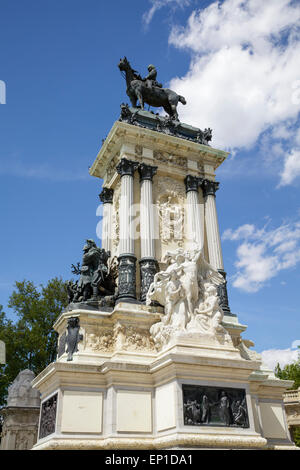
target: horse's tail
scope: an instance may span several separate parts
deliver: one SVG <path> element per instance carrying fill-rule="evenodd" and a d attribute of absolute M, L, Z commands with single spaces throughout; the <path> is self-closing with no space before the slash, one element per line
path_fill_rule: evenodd
<path fill-rule="evenodd" d="M 179 100 L 184 106 L 186 103 L 186 101 L 184 97 L 180 95 L 179 96 Z"/>

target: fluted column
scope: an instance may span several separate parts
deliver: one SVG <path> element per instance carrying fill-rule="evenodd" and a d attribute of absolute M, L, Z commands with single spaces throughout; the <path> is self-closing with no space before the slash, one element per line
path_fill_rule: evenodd
<path fill-rule="evenodd" d="M 187 208 L 187 221 L 188 235 L 189 241 L 197 245 L 201 249 L 203 248 L 204 240 L 202 229 L 200 208 L 198 195 L 198 191 L 199 185 L 203 182 L 202 178 L 190 175 L 186 175 L 188 176 L 184 180 L 186 188 Z"/>
<path fill-rule="evenodd" d="M 111 239 L 112 217 L 112 206 L 114 189 L 110 188 L 103 187 L 102 191 L 99 195 L 99 199 L 103 204 L 103 208 L 102 231 L 102 247 L 107 251 L 111 252 Z"/>
<path fill-rule="evenodd" d="M 217 215 L 215 199 L 215 193 L 219 187 L 219 183 L 205 179 L 202 184 L 203 191 L 205 199 L 205 217 L 207 234 L 208 244 L 209 261 L 211 265 L 215 268 L 219 270 L 223 270 L 223 260 L 221 248 L 221 243 Z"/>
<path fill-rule="evenodd" d="M 153 177 L 156 173 L 157 167 L 142 163 L 139 167 L 141 189 L 140 210 L 140 229 L 141 251 L 140 267 L 141 289 L 140 300 L 145 301 L 147 293 L 156 273 L 158 269 L 158 264 L 155 258 L 155 239 L 154 218 L 153 207 L 152 184 Z"/>
<path fill-rule="evenodd" d="M 118 292 L 118 296 L 117 301 L 132 301 L 136 299 L 136 258 L 134 252 L 134 236 L 135 238 L 133 219 L 133 179 L 134 173 L 138 166 L 137 162 L 132 161 L 122 158 L 116 168 L 121 177 L 120 211 L 120 234 L 119 255 L 118 259 L 119 263 Z"/>
<path fill-rule="evenodd" d="M 224 283 L 220 285 L 218 291 L 220 300 L 220 304 L 225 313 L 230 313 L 230 310 L 228 302 L 227 288 L 226 273 L 224 270 L 221 242 L 217 214 L 215 196 L 216 191 L 219 189 L 219 183 L 217 182 L 205 179 L 202 183 L 202 187 L 205 200 L 205 219 L 206 225 L 209 260 L 210 264 L 224 277 Z"/>

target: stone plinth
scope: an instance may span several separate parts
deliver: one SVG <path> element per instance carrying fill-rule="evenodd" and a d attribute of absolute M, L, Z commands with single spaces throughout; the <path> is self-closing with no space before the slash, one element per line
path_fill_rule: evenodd
<path fill-rule="evenodd" d="M 68 318 L 76 316 L 79 320 L 81 339 L 71 362 L 62 347 L 57 361 L 51 364 L 34 380 L 33 385 L 42 392 L 42 409 L 46 419 L 47 409 L 54 424 L 49 434 L 39 439 L 33 449 L 150 449 L 195 448 L 245 449 L 292 448 L 285 419 L 281 398 L 283 391 L 291 382 L 277 380 L 271 372 L 262 369 L 260 357 L 255 353 L 251 353 L 242 340 L 219 346 L 195 336 L 183 334 L 162 350 L 157 351 L 149 336 L 149 327 L 160 320 L 162 314 L 157 307 L 119 303 L 112 312 L 75 310 L 63 313 L 54 326 L 61 338 L 65 333 Z M 187 402 L 183 392 L 185 386 L 205 387 L 219 397 L 224 389 L 229 396 L 240 393 L 245 399 L 247 418 L 240 424 L 232 421 L 226 426 L 219 415 L 219 405 L 215 405 L 214 412 L 220 422 L 212 425 L 188 420 L 186 412 Z M 235 320 L 231 326 L 236 335 L 244 328 Z M 51 400 L 55 402 L 54 412 Z"/>
<path fill-rule="evenodd" d="M 40 411 L 40 407 L 5 407 L 0 412 L 4 420 L 2 431 L 1 445 L 0 450 L 30 450 L 37 441 L 38 427 Z"/>

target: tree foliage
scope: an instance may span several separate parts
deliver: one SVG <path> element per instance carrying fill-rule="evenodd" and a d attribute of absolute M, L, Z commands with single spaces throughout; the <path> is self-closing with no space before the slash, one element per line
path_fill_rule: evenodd
<path fill-rule="evenodd" d="M 36 374 L 40 373 L 47 365 L 55 360 L 56 354 L 56 334 L 53 328 L 53 324 L 68 302 L 67 295 L 66 282 L 59 278 L 53 278 L 44 286 L 36 287 L 33 282 L 24 280 L 25 281 L 15 283 L 15 288 L 9 300 L 8 307 L 12 309 L 15 314 L 16 318 L 14 322 L 8 319 L 7 315 L 3 312 L 2 306 L 0 306 L 0 340 L 4 341 L 6 345 L 6 365 L 0 366 L 0 407 L 5 404 L 8 386 L 16 377 L 20 371 L 27 368 L 32 370 Z"/>
<path fill-rule="evenodd" d="M 293 380 L 294 383 L 291 389 L 298 389 L 300 386 L 300 355 L 298 360 L 291 364 L 288 364 L 281 369 L 279 362 L 275 369 L 275 375 L 279 378 L 283 380 Z M 296 426 L 298 427 L 293 427 L 292 433 L 293 435 L 293 439 L 296 445 L 300 448 L 300 426 Z"/>
<path fill-rule="evenodd" d="M 283 380 L 293 380 L 294 382 L 292 389 L 297 389 L 300 385 L 300 361 L 298 358 L 298 361 L 293 362 L 295 363 L 285 365 L 282 370 L 278 362 L 278 364 L 275 369 L 275 375 L 279 378 Z"/>

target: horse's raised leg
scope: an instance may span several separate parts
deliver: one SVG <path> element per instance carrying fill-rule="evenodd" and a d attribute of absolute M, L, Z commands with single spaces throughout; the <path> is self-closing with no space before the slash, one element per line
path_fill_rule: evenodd
<path fill-rule="evenodd" d="M 171 105 L 172 114 L 172 118 L 176 120 L 178 120 L 177 106 L 175 105 Z"/>
<path fill-rule="evenodd" d="M 131 94 L 127 93 L 130 99 L 131 104 L 134 109 L 136 106 L 137 98 L 135 94 L 129 93 Z"/>
<path fill-rule="evenodd" d="M 142 95 L 140 92 L 137 92 L 137 97 L 139 101 L 141 109 L 144 110 L 144 103 Z"/>
<path fill-rule="evenodd" d="M 165 111 L 169 116 L 170 117 L 172 117 L 172 110 L 170 105 L 169 104 L 165 104 L 164 106 L 163 104 L 163 108 Z"/>

